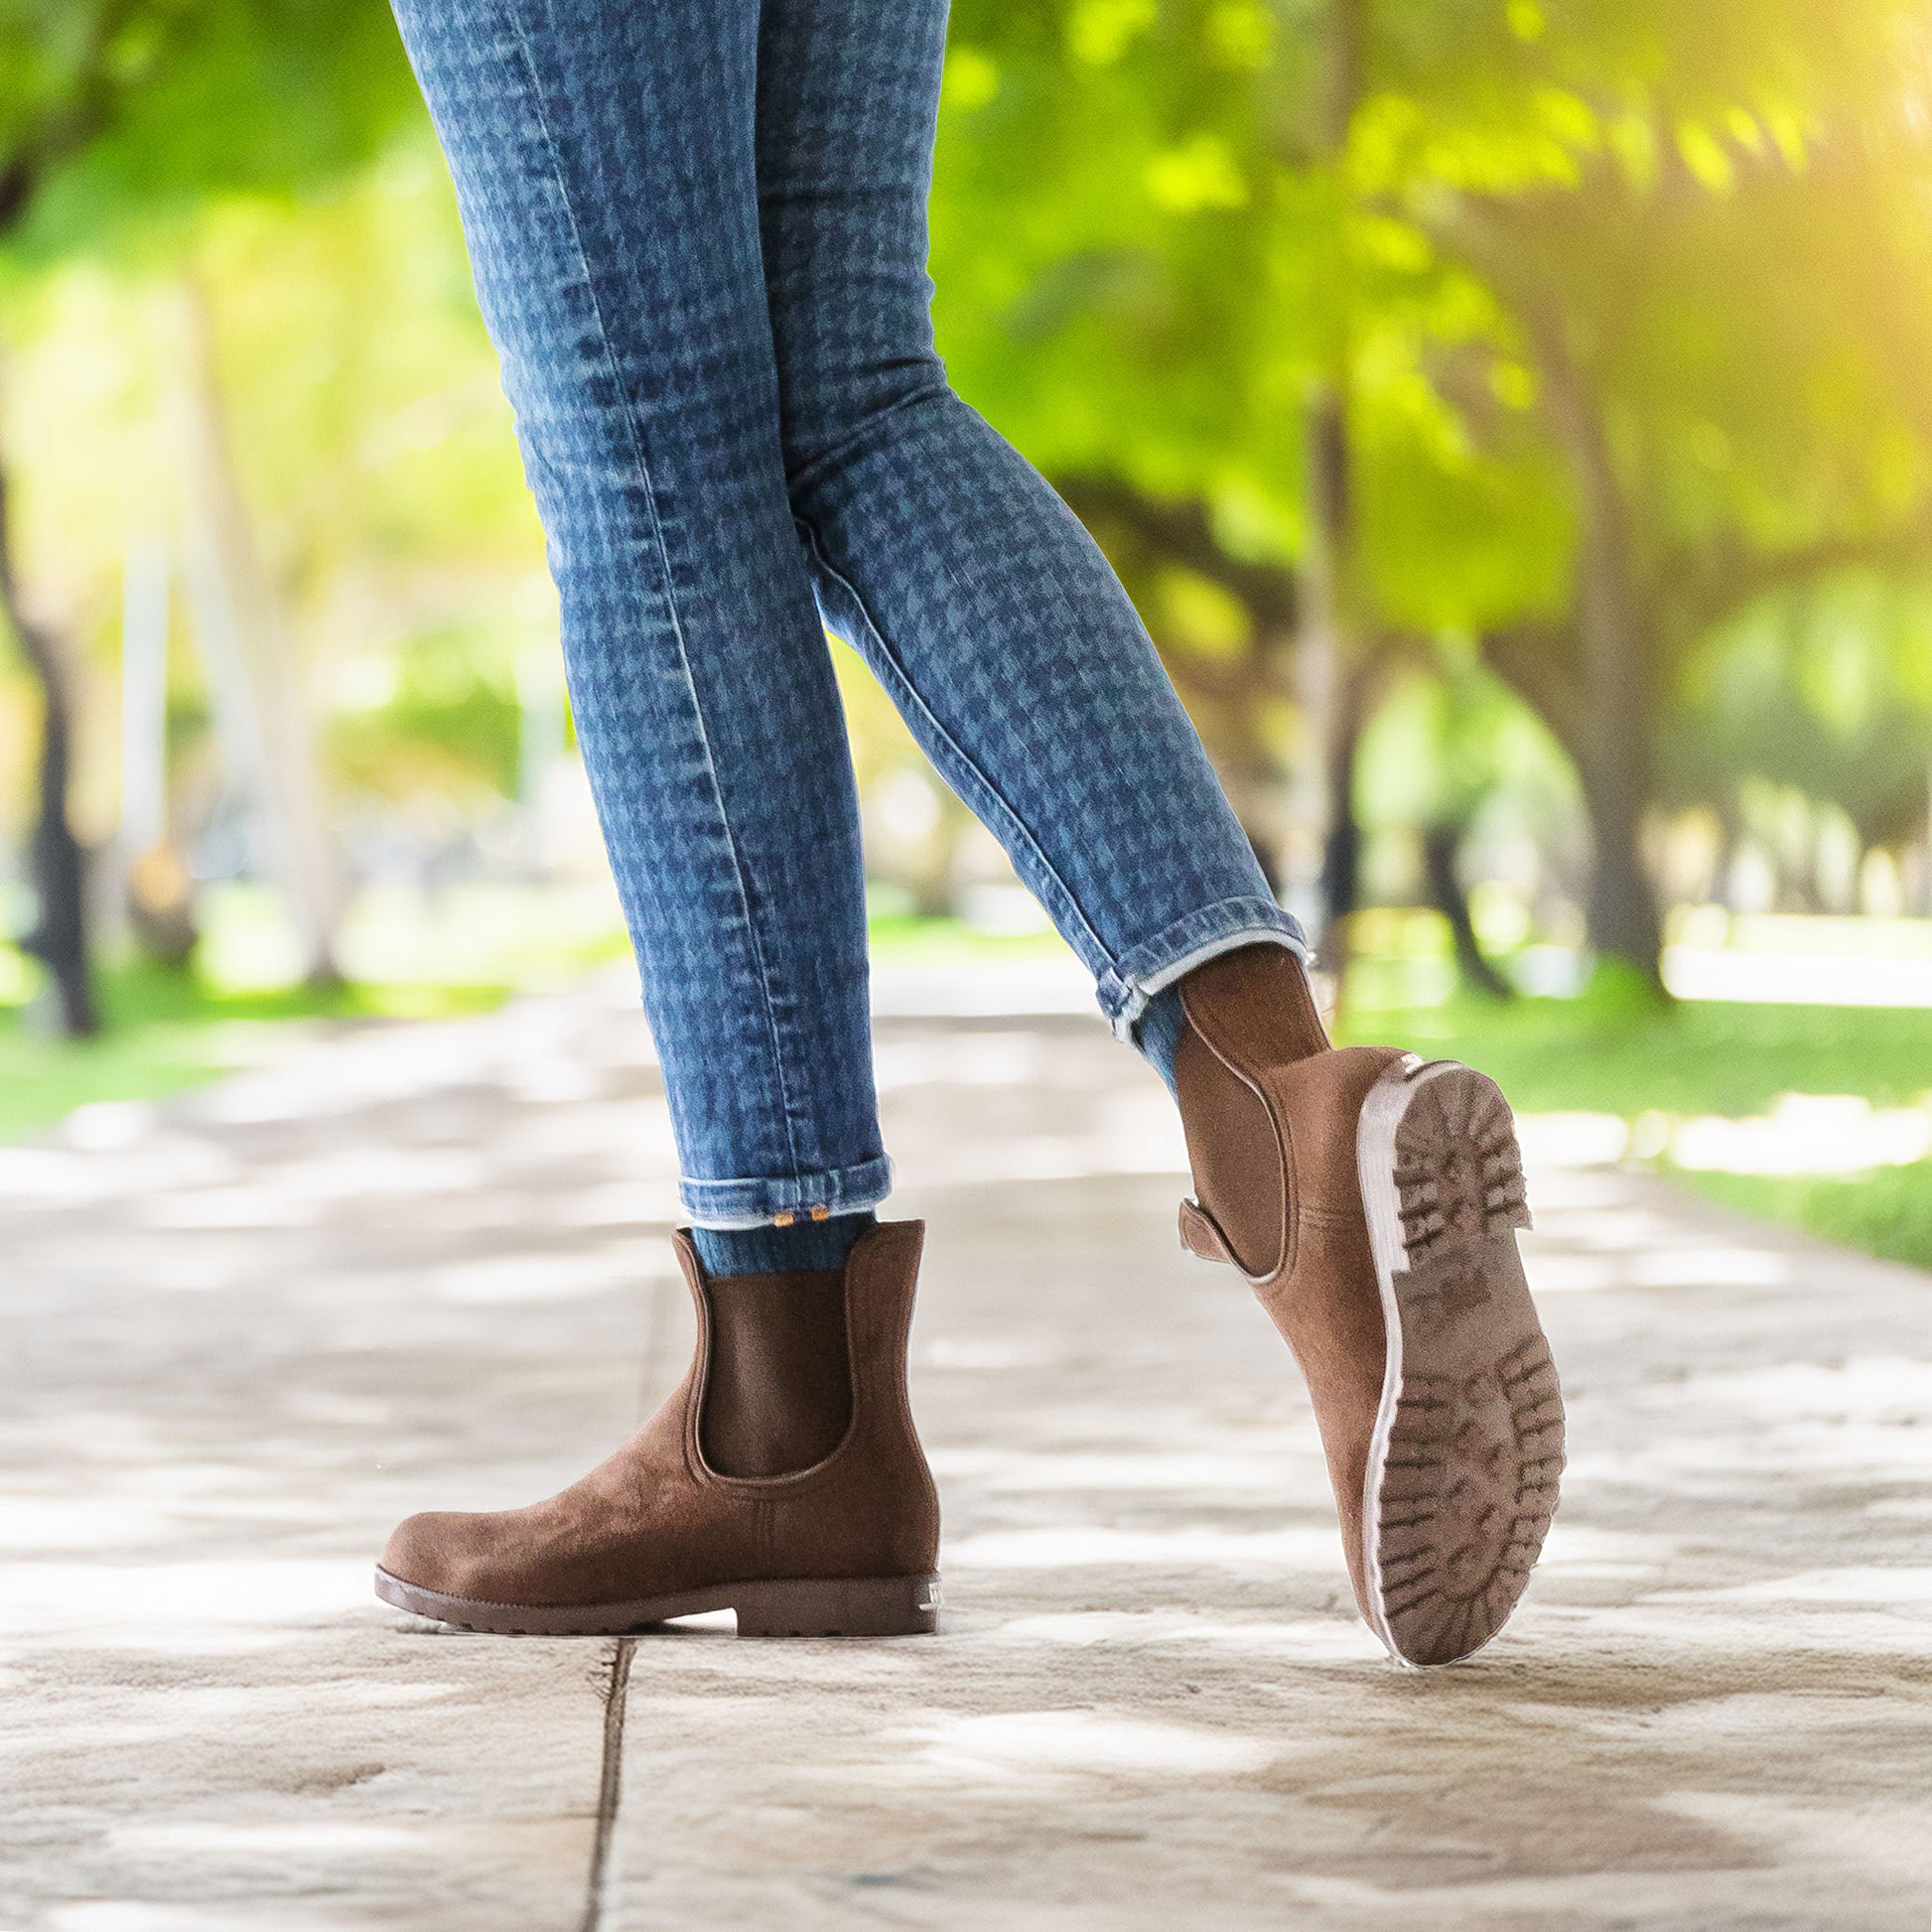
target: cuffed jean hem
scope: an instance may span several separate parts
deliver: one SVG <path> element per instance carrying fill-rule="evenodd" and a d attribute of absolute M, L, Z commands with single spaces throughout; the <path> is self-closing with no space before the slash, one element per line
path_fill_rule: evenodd
<path fill-rule="evenodd" d="M 679 1177 L 679 1200 L 694 1225 L 717 1231 L 743 1230 L 771 1224 L 781 1215 L 812 1215 L 817 1208 L 834 1217 L 872 1209 L 888 1198 L 894 1173 L 890 1158 L 883 1155 L 873 1160 L 821 1173 L 802 1176 L 708 1180 Z"/>
<path fill-rule="evenodd" d="M 1208 959 L 1252 943 L 1280 943 L 1306 960 L 1309 944 L 1299 922 L 1271 898 L 1239 897 L 1222 900 L 1193 911 L 1123 955 L 1098 977 L 1095 997 L 1118 1038 L 1132 1042 L 1135 1027 L 1151 998 Z"/>

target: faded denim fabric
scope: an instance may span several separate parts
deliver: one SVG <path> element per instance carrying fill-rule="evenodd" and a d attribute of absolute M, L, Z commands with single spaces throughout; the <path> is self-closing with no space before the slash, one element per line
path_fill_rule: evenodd
<path fill-rule="evenodd" d="M 1300 929 L 1274 900 L 1139 619 L 1094 543 L 1036 473 L 948 388 L 930 332 L 925 207 L 945 28 L 944 0 L 395 0 L 395 11 L 451 165 L 483 314 L 499 355 L 561 599 L 567 673 L 581 742 L 636 955 L 679 1147 L 683 1205 L 697 1223 L 728 1229 L 821 1207 L 836 1215 L 878 1204 L 891 1184 L 872 1083 L 862 865 L 855 784 L 824 627 L 861 651 L 941 773 L 988 826 L 1096 980 L 1099 1006 L 1125 1038 L 1153 994 L 1213 953 L 1262 939 L 1303 949 Z"/>

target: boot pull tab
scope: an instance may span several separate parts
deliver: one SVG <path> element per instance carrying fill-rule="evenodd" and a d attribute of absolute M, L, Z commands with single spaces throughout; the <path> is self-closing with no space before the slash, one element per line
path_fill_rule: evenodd
<path fill-rule="evenodd" d="M 1178 1227 L 1181 1246 L 1198 1257 L 1240 1267 L 1231 1246 L 1210 1213 L 1195 1198 L 1183 1197 L 1179 1204 Z"/>

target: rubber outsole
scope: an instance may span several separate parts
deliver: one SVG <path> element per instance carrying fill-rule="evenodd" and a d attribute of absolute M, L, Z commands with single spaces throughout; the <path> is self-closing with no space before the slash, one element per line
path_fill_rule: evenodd
<path fill-rule="evenodd" d="M 1493 1080 L 1453 1061 L 1423 1062 L 1411 1055 L 1389 1068 L 1364 1102 L 1357 1132 L 1358 1173 L 1388 1332 L 1385 1377 L 1365 1477 L 1363 1527 L 1369 1621 L 1398 1663 L 1414 1667 L 1451 1663 L 1476 1651 L 1500 1630 L 1521 1597 L 1557 1505 L 1565 1443 L 1561 1389 L 1518 1252 L 1516 1230 L 1531 1223 L 1510 1108 Z"/>
<path fill-rule="evenodd" d="M 739 1638 L 801 1637 L 870 1638 L 933 1633 L 943 1595 L 937 1575 L 889 1579 L 777 1580 L 744 1583 L 630 1601 L 586 1605 L 515 1605 L 445 1594 L 403 1582 L 377 1565 L 374 1589 L 380 1599 L 420 1616 L 477 1632 L 507 1635 L 624 1635 L 683 1616 L 729 1609 L 735 1613 Z"/>

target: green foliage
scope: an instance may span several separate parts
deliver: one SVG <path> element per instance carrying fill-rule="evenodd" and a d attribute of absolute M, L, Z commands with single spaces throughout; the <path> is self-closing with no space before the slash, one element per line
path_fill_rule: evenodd
<path fill-rule="evenodd" d="M 1369 827 L 1469 825 L 1488 802 L 1507 790 L 1550 822 L 1574 805 L 1574 789 L 1560 752 L 1546 733 L 1460 640 L 1451 640 L 1397 681 L 1364 734 L 1357 791 L 1359 813 Z"/>
<path fill-rule="evenodd" d="M 1919 10 L 1895 0 L 1818 7 L 1388 1 L 1368 7 L 1362 96 L 1338 164 L 1320 159 L 1313 135 L 1324 7 L 1262 9 L 1208 0 L 1008 7 L 956 6 L 933 225 L 941 334 L 959 382 L 1050 472 L 1107 468 L 1156 492 L 1207 495 L 1250 542 L 1292 550 L 1297 529 L 1299 408 L 1312 377 L 1338 349 L 1348 367 L 1367 581 L 1387 622 L 1474 627 L 1561 602 L 1572 513 L 1527 309 L 1551 302 L 1613 426 L 1647 551 L 1723 540 L 1771 548 L 1877 521 L 1918 503 L 1927 473 L 1921 400 L 1932 361 L 1932 249 L 1922 215 L 1928 175 L 1906 62 L 1922 37 Z"/>
<path fill-rule="evenodd" d="M 1293 744 L 1294 698 L 1283 668 L 1303 533 L 1305 420 L 1314 384 L 1337 376 L 1346 398 L 1355 540 L 1347 566 L 1360 631 L 1415 658 L 1448 647 L 1450 675 L 1394 682 L 1358 787 L 1371 822 L 1494 820 L 1500 793 L 1531 831 L 1580 810 L 1554 746 L 1579 764 L 1603 725 L 1587 714 L 1580 590 L 1591 543 L 1579 448 L 1601 438 L 1639 625 L 1653 799 L 1729 806 L 1756 779 L 1837 797 L 1867 839 L 1905 840 L 1923 823 L 1932 649 L 1919 584 L 1932 542 L 1932 191 L 1920 0 L 1362 0 L 1357 84 L 1339 141 L 1327 123 L 1337 0 L 957 0 L 946 71 L 932 220 L 940 338 L 958 385 L 1058 481 L 1109 478 L 1155 505 L 1198 508 L 1197 544 L 1116 551 L 1215 749 L 1265 797 Z M 31 454 L 20 497 L 22 550 L 96 659 L 110 656 L 125 538 L 167 515 L 166 330 L 148 291 L 189 263 L 206 290 L 243 479 L 347 788 L 395 806 L 437 796 L 479 809 L 513 782 L 516 676 L 551 635 L 538 542 L 441 169 L 381 0 L 0 0 L 0 225 L 15 361 L 9 446 Z M 878 709 L 855 706 L 866 770 L 907 756 Z M 97 829 L 109 780 L 81 783 L 76 813 Z M 25 743 L 25 708 L 0 706 L 0 745 Z"/>
<path fill-rule="evenodd" d="M 1698 1003 L 1664 1006 L 1611 971 L 1576 1000 L 1519 1000 L 1506 1007 L 1461 994 L 1439 1009 L 1354 1011 L 1343 1023 L 1340 1042 L 1404 1043 L 1428 1055 L 1459 1057 L 1498 1078 L 1519 1114 L 1580 1111 L 1615 1114 L 1636 1123 L 1648 1115 L 1748 1117 L 1764 1114 L 1785 1094 L 1856 1095 L 1880 1108 L 1924 1104 L 1932 1076 L 1932 1011 Z M 1932 1162 L 1923 1161 L 1851 1175 L 1762 1175 L 1667 1169 L 1673 1180 L 1713 1199 L 1868 1252 L 1932 1269 Z"/>
<path fill-rule="evenodd" d="M 451 192 L 426 128 L 409 128 L 373 167 L 292 203 L 258 196 L 220 198 L 181 241 L 211 316 L 226 414 L 255 522 L 335 759 L 338 788 L 402 803 L 447 822 L 515 790 L 518 677 L 557 679 L 554 598 L 491 351 L 475 308 Z M 14 345 L 6 443 L 20 464 L 19 540 L 24 579 L 62 593 L 73 634 L 111 690 L 126 543 L 177 522 L 181 486 L 170 397 L 180 380 L 169 280 L 85 259 L 39 275 L 0 307 L 0 330 Z M 172 734 L 185 779 L 201 760 L 208 719 L 187 598 L 179 600 Z M 76 796 L 77 817 L 96 837 L 112 823 L 112 736 L 96 732 Z M 10 794 L 4 817 L 17 823 L 23 801 Z M 11 717 L 0 680 L 0 732 Z"/>
<path fill-rule="evenodd" d="M 1695 801 L 1718 789 L 1735 794 L 1754 777 L 1834 802 L 1847 812 L 1865 843 L 1891 845 L 1924 835 L 1928 760 L 1932 760 L 1932 583 L 1865 572 L 1833 576 L 1805 589 L 1765 599 L 1717 631 L 1688 666 L 1679 704 L 1665 731 L 1670 794 Z"/>
<path fill-rule="evenodd" d="M 1518 1112 L 1598 1111 L 1635 1119 L 1646 1112 L 1742 1117 L 1763 1113 L 1783 1092 L 1861 1096 L 1877 1106 L 1903 1106 L 1919 1100 L 1932 1080 L 1932 1010 L 1811 1007 L 1701 1002 L 1659 1007 L 1653 1000 L 1633 1004 L 1624 987 L 1607 981 L 1575 1000 L 1524 999 L 1505 1007 L 1458 997 L 1443 1007 L 1406 1012 L 1383 1009 L 1350 1013 L 1343 1028 L 1344 1040 L 1394 1043 L 1479 1065 L 1501 1083 Z"/>
<path fill-rule="evenodd" d="M 1697 1191 L 1731 1207 L 1799 1227 L 1822 1238 L 1923 1268 L 1932 1268 L 1932 1163 L 1920 1162 L 1848 1176 L 1771 1176 L 1720 1173 L 1688 1173 L 1679 1177 Z"/>
<path fill-rule="evenodd" d="M 1423 633 L 1468 635 L 1576 765 L 1594 840 L 1593 939 L 1648 972 L 1657 936 L 1638 840 L 1646 806 L 1708 802 L 1729 814 L 1755 726 L 1797 672 L 1761 644 L 1745 689 L 1672 715 L 1712 636 L 1847 565 L 1894 580 L 1932 560 L 1932 139 L 1924 92 L 1928 28 L 1917 0 L 1296 0 L 1268 9 L 1218 0 L 1044 0 L 1024 10 L 965 0 L 955 11 L 933 221 L 940 336 L 958 383 L 1100 522 L 1212 745 L 1259 810 L 1293 756 L 1282 593 L 1267 636 L 1254 599 L 1245 642 L 1174 585 L 1176 569 L 1231 587 L 1244 564 L 1288 570 L 1306 553 L 1304 461 L 1316 397 L 1332 397 L 1346 436 L 1346 498 L 1321 553 L 1336 552 L 1343 643 L 1364 668 Z M 1885 699 L 1802 779 L 1838 785 L 1868 836 L 1902 839 L 1922 820 L 1929 732 L 1921 711 Z M 1830 647 L 1805 645 L 1805 683 L 1855 623 L 1868 652 L 1892 649 L 1870 599 Z M 1767 763 L 1799 768 L 1803 724 L 1757 737 Z"/>
<path fill-rule="evenodd" d="M 191 214 L 210 193 L 242 191 L 282 193 L 316 185 L 368 158 L 418 106 L 393 23 L 381 0 L 4 0 L 0 22 L 0 177 L 15 176 L 11 207 L 0 197 L 0 233 L 19 215 L 26 223 L 15 244 L 28 261 L 45 262 L 88 243 L 123 240 L 158 216 Z"/>
<path fill-rule="evenodd" d="M 97 1102 L 159 1100 L 269 1056 L 290 1024 L 371 1019 L 396 1010 L 386 988 L 343 987 L 321 993 L 299 986 L 263 991 L 238 991 L 215 986 L 197 975 L 171 972 L 152 964 L 129 964 L 98 975 L 107 1026 L 99 1038 L 82 1042 L 57 1039 L 29 1030 L 15 1009 L 0 1004 L 0 1142 L 47 1128 L 76 1107 Z M 464 985 L 408 1002 L 413 1018 L 489 1010 L 511 989 Z"/>
<path fill-rule="evenodd" d="M 339 710 L 333 722 L 331 747 L 335 771 L 360 791 L 396 804 L 416 804 L 426 799 L 459 805 L 514 795 L 521 748 L 522 717 L 511 664 L 472 628 L 460 626 L 412 638 L 398 650 L 378 658 L 372 667 L 381 682 L 364 695 L 373 702 Z"/>

